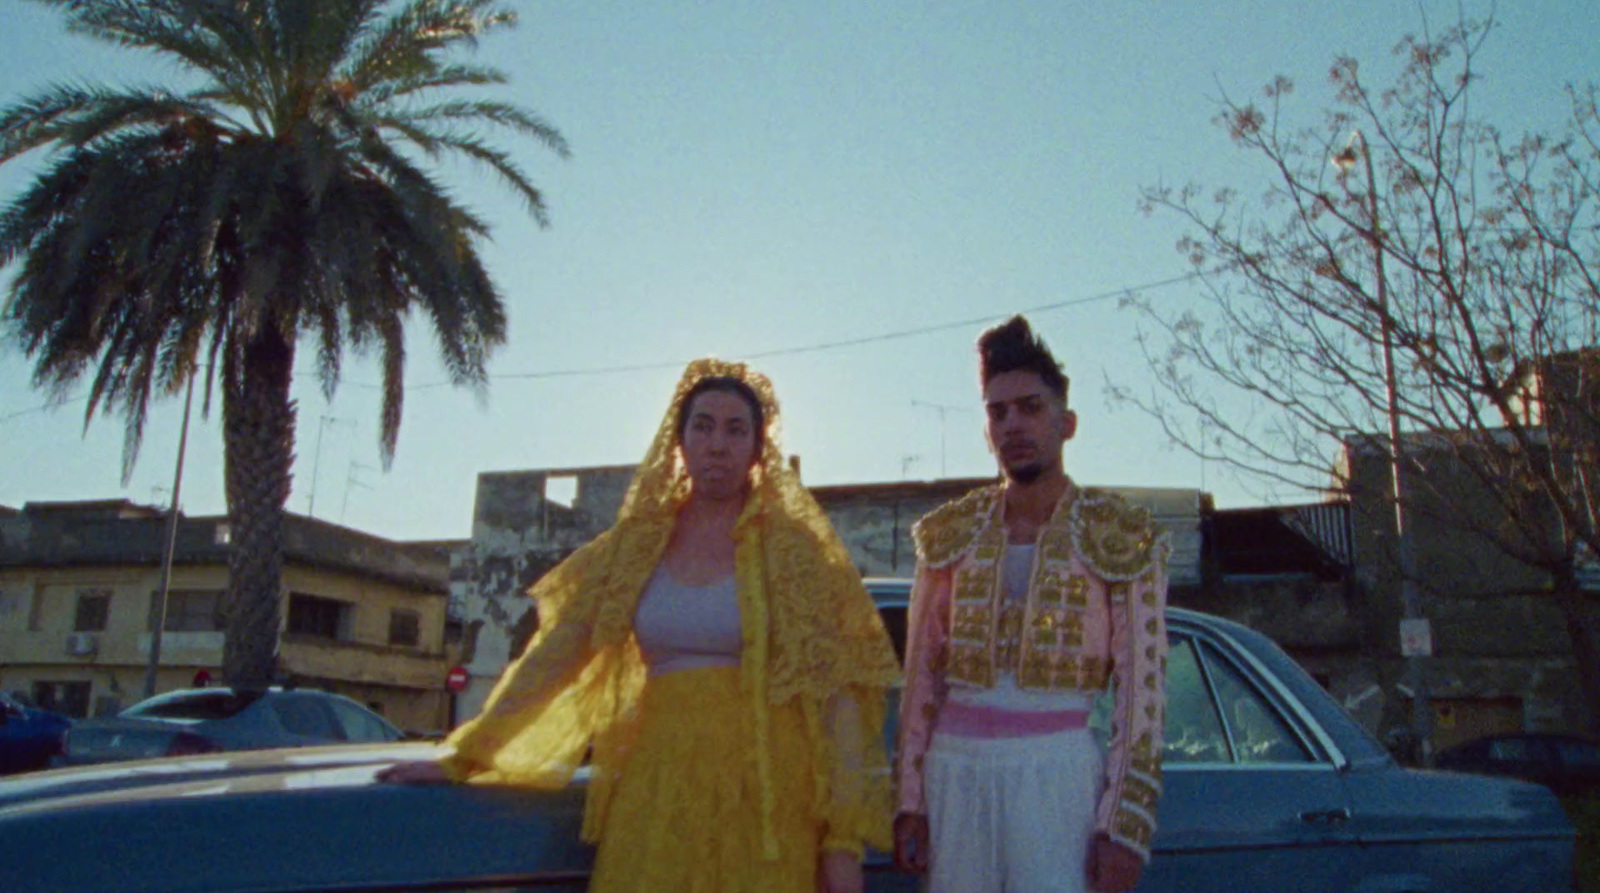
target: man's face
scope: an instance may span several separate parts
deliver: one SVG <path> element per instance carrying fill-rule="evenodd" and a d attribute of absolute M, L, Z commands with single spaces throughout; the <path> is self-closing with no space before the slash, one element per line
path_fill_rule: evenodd
<path fill-rule="evenodd" d="M 986 437 L 1007 479 L 1023 484 L 1030 484 L 1051 469 L 1060 469 L 1062 445 L 1075 434 L 1076 416 L 1036 373 L 1028 371 L 1012 371 L 993 376 L 983 391 L 987 416 Z"/>

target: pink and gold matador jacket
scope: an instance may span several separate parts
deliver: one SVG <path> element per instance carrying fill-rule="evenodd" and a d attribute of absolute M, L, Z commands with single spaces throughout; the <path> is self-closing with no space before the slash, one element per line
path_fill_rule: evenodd
<path fill-rule="evenodd" d="M 950 687 L 992 688 L 999 671 L 1011 671 L 1020 689 L 1101 693 L 1110 679 L 1114 693 L 1104 792 L 1096 808 L 1096 829 L 1148 859 L 1161 780 L 1160 761 L 1165 708 L 1164 685 L 1167 645 L 1164 621 L 1168 544 L 1145 511 L 1108 492 L 1069 486 L 1038 539 L 1027 598 L 1022 605 L 1008 606 L 1002 591 L 1002 558 L 1006 543 L 1003 490 L 999 484 L 975 490 L 923 517 L 913 529 L 919 564 L 911 598 L 905 687 L 900 708 L 900 741 L 895 769 L 899 812 L 925 814 L 922 763 Z"/>

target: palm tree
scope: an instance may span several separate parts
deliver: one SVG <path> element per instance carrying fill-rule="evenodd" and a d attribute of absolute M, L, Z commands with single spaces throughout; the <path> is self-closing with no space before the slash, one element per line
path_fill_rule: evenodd
<path fill-rule="evenodd" d="M 513 14 L 479 0 L 353 0 L 39 0 L 61 8 L 72 31 L 174 60 L 196 76 L 194 90 L 56 86 L 0 111 L 0 165 L 41 146 L 53 149 L 45 168 L 0 214 L 0 269 L 18 264 L 2 319 L 34 365 L 35 385 L 63 393 L 82 378 L 91 379 L 86 424 L 101 409 L 125 418 L 124 480 L 132 471 L 151 395 L 174 395 L 204 366 L 206 407 L 220 384 L 232 552 L 223 670 L 231 685 L 262 686 L 273 680 L 279 615 L 283 507 L 289 493 L 295 426 L 290 376 L 301 339 L 310 341 L 324 394 L 333 394 L 346 350 L 380 352 L 384 387 L 380 442 L 385 465 L 391 461 L 401 419 L 405 323 L 413 309 L 426 312 L 454 383 L 484 387 L 486 357 L 506 336 L 505 308 L 476 251 L 487 224 L 452 199 L 421 162 L 460 155 L 493 170 L 542 226 L 548 224 L 541 195 L 509 155 L 477 135 L 485 126 L 529 136 L 565 158 L 568 148 L 557 130 L 519 106 L 455 97 L 463 87 L 504 83 L 500 71 L 449 61 L 449 53 L 515 21 Z"/>

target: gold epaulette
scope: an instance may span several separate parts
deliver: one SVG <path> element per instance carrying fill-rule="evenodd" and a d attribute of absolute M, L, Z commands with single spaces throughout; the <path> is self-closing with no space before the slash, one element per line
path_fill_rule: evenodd
<path fill-rule="evenodd" d="M 1163 539 L 1148 510 L 1134 505 L 1119 495 L 1105 490 L 1091 488 L 1083 491 L 1072 506 L 1071 525 L 1073 538 L 1078 551 L 1090 568 L 1108 581 L 1126 581 L 1136 579 L 1149 571 L 1158 557 L 1164 555 Z"/>
<path fill-rule="evenodd" d="M 977 489 L 934 510 L 917 521 L 912 530 L 918 561 L 932 567 L 940 567 L 950 564 L 964 553 L 990 520 L 1001 486 L 997 484 Z"/>

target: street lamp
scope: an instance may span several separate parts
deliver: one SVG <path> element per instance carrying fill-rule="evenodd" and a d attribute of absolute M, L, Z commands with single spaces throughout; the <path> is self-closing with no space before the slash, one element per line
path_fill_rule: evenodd
<path fill-rule="evenodd" d="M 170 594 L 172 567 L 174 560 L 179 519 L 180 497 L 194 387 L 194 375 L 191 370 L 187 386 L 170 508 L 168 515 L 160 585 L 156 598 L 153 627 L 144 683 L 143 696 L 147 699 L 155 694 L 162 649 L 164 628 Z"/>
<path fill-rule="evenodd" d="M 1431 638 L 1416 584 L 1414 549 L 1406 519 L 1406 504 L 1404 476 L 1404 447 L 1400 432 L 1396 374 L 1393 353 L 1393 325 L 1388 302 L 1376 183 L 1370 145 L 1362 132 L 1357 128 L 1343 150 L 1332 157 L 1332 162 L 1344 173 L 1348 173 L 1359 157 L 1363 161 L 1367 184 L 1368 239 L 1373 249 L 1376 280 L 1376 299 L 1380 317 L 1381 345 L 1390 449 L 1389 453 L 1399 569 L 1401 577 L 1403 618 L 1400 628 L 1401 649 L 1407 663 L 1407 682 L 1412 694 L 1412 732 L 1416 740 L 1419 758 L 1424 765 L 1431 764 L 1431 711 L 1426 687 L 1423 661 L 1431 652 Z"/>

